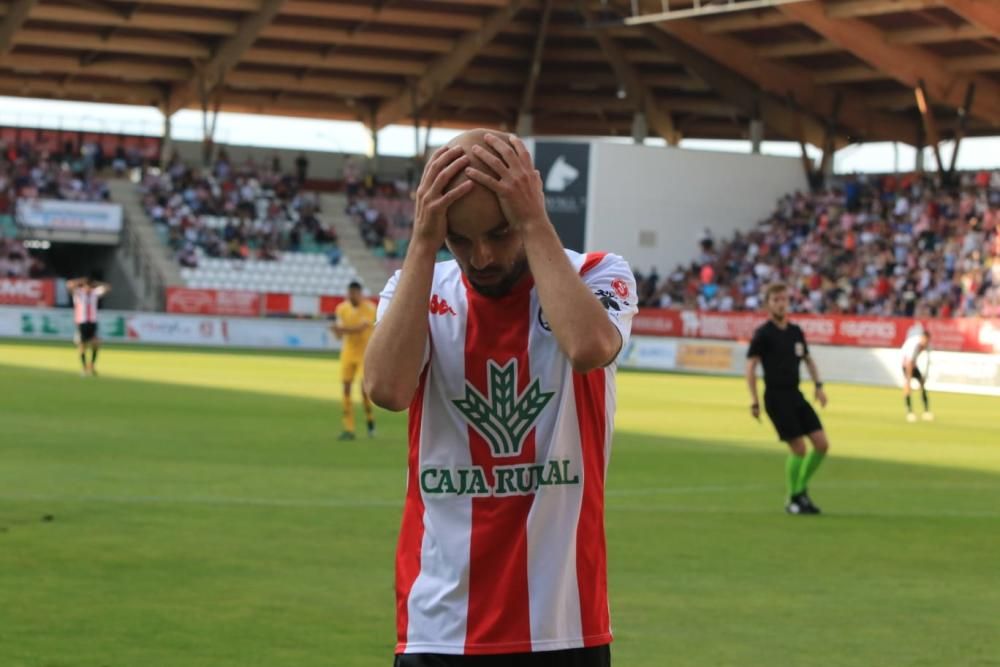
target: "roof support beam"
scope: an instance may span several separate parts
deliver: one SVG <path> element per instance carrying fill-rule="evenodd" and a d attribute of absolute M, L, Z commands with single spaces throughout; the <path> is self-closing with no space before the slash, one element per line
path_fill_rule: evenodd
<path fill-rule="evenodd" d="M 963 25 L 954 27 L 944 26 L 898 29 L 885 32 L 886 41 L 891 44 L 926 44 L 979 39 L 991 36 L 988 31 L 974 25 Z M 759 54 L 769 58 L 777 58 L 834 53 L 842 50 L 840 46 L 830 40 L 801 40 L 803 41 L 785 42 L 759 48 Z"/>
<path fill-rule="evenodd" d="M 492 13 L 478 30 L 466 34 L 458 40 L 452 53 L 440 58 L 430 66 L 416 82 L 412 92 L 408 85 L 394 97 L 381 105 L 377 115 L 377 124 L 380 128 L 395 122 L 408 115 L 413 114 L 433 99 L 459 76 L 465 67 L 514 17 L 522 7 L 524 0 L 511 0 L 507 6 Z"/>
<path fill-rule="evenodd" d="M 707 34 L 698 22 L 684 21 L 674 21 L 658 24 L 656 28 L 669 34 L 758 86 L 761 90 L 781 99 L 788 99 L 796 106 L 806 110 L 818 118 L 828 118 L 834 108 L 834 93 L 815 84 L 812 72 L 793 65 L 774 62 L 760 56 L 754 48 L 741 40 L 729 36 Z M 840 110 L 840 126 L 844 134 L 849 133 L 848 142 L 880 140 L 901 141 L 912 144 L 917 141 L 918 129 L 917 124 L 898 116 L 875 112 L 868 108 L 858 96 L 844 94 Z"/>
<path fill-rule="evenodd" d="M 8 7 L 6 15 L 0 23 L 0 56 L 6 54 L 12 47 L 14 43 L 14 38 L 27 19 L 37 0 L 16 0 Z"/>
<path fill-rule="evenodd" d="M 920 10 L 943 6 L 947 0 L 851 0 L 831 5 L 829 9 L 830 15 L 839 18 L 852 18 Z M 751 30 L 789 25 L 795 21 L 786 15 L 776 12 L 756 13 L 742 15 L 705 22 L 705 31 L 711 33 L 718 33 Z"/>
<path fill-rule="evenodd" d="M 758 117 L 774 133 L 792 140 L 802 139 L 818 146 L 826 139 L 826 128 L 817 119 L 792 105 L 760 91 L 756 86 L 742 77 L 721 66 L 710 58 L 667 33 L 652 26 L 643 26 L 641 30 L 643 36 L 678 60 L 688 71 L 703 81 L 724 99 L 737 107 L 748 117 Z M 845 139 L 837 138 L 838 148 L 847 143 Z"/>
<path fill-rule="evenodd" d="M 57 98 L 147 105 L 154 104 L 160 93 L 155 86 L 111 81 L 103 82 L 68 80 L 59 80 L 41 77 L 29 77 L 0 72 L 0 94 L 8 94 L 18 96 L 41 96 Z"/>
<path fill-rule="evenodd" d="M 914 46 L 888 44 L 882 31 L 870 23 L 855 18 L 839 19 L 831 17 L 819 1 L 780 6 L 780 11 L 851 52 L 877 69 L 890 75 L 908 87 L 916 88 L 922 79 L 926 84 L 926 92 L 934 99 L 957 108 L 961 106 L 968 83 L 974 82 L 982 101 L 977 115 L 1000 128 L 1000 84 L 981 76 L 956 75 L 950 71 L 947 61 L 928 51 Z"/>
<path fill-rule="evenodd" d="M 659 105 L 653 93 L 642 81 L 637 71 L 628 60 L 626 54 L 606 31 L 599 28 L 594 34 L 602 51 L 618 77 L 621 84 L 636 113 L 644 113 L 649 127 L 671 145 L 676 145 L 680 142 L 681 136 L 675 125 L 670 112 Z M 594 13 L 585 8 L 584 3 L 578 2 L 578 9 L 588 24 L 596 24 Z"/>
<path fill-rule="evenodd" d="M 968 124 L 969 112 L 973 103 L 975 91 L 975 87 L 971 83 L 967 90 L 965 101 L 962 108 L 958 109 L 958 125 L 955 131 L 953 151 L 949 168 L 949 173 L 953 174 L 955 171 L 961 143 L 964 138 Z"/>
<path fill-rule="evenodd" d="M 530 115 L 532 111 L 537 84 L 541 71 L 542 59 L 552 8 L 553 0 L 545 0 L 542 16 L 538 26 L 532 62 L 522 94 L 518 118 L 518 134 L 530 134 Z M 526 123 L 522 129 L 522 122 Z M 528 129 L 529 133 L 522 130 Z"/>
<path fill-rule="evenodd" d="M 240 23 L 237 33 L 223 42 L 216 51 L 210 61 L 203 66 L 195 80 L 177 85 L 171 93 L 168 108 L 170 115 L 200 96 L 210 94 L 222 83 L 227 73 L 239 62 L 243 55 L 253 44 L 264 27 L 271 23 L 284 4 L 286 0 L 263 0 L 259 10 L 245 17 Z"/>
<path fill-rule="evenodd" d="M 946 6 L 972 24 L 985 30 L 995 37 L 1000 38 L 1000 5 L 994 0 L 944 0 Z"/>
<path fill-rule="evenodd" d="M 931 146 L 937 163 L 939 172 L 944 172 L 944 167 L 940 151 L 940 136 L 934 116 L 933 111 L 930 107 L 925 88 L 924 83 L 921 79 L 914 91 L 918 108 L 921 114 L 925 135 Z"/>

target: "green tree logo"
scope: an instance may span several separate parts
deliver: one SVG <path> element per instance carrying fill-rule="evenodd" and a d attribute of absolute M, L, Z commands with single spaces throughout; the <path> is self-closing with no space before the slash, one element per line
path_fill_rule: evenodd
<path fill-rule="evenodd" d="M 517 359 L 511 359 L 503 368 L 493 360 L 488 360 L 488 396 L 484 397 L 477 389 L 467 382 L 465 386 L 465 397 L 452 401 L 471 426 L 488 441 L 495 457 L 513 457 L 519 455 L 525 438 L 552 397 L 555 392 L 542 392 L 538 378 L 533 380 L 526 390 L 518 397 L 516 390 L 517 380 Z"/>

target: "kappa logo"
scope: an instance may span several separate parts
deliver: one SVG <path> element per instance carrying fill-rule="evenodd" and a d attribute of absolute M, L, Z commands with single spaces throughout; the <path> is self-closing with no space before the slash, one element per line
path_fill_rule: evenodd
<path fill-rule="evenodd" d="M 447 301 L 434 294 L 430 300 L 429 311 L 432 315 L 457 315 L 454 309 L 449 305 Z"/>
<path fill-rule="evenodd" d="M 545 181 L 545 190 L 551 192 L 563 192 L 573 183 L 579 178 L 579 170 L 567 162 L 565 156 L 561 155 L 554 162 L 547 175 Z"/>
<path fill-rule="evenodd" d="M 518 364 L 515 358 L 502 367 L 493 360 L 488 360 L 488 389 L 486 397 L 467 381 L 464 398 L 452 401 L 468 422 L 489 444 L 495 458 L 505 458 L 519 455 L 525 439 L 545 407 L 554 396 L 554 392 L 542 392 L 538 378 L 534 379 L 525 391 L 518 396 L 516 389 L 518 373 Z"/>

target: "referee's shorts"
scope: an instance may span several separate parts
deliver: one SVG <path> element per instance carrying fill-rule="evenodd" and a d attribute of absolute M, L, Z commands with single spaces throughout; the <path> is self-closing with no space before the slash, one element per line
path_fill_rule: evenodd
<path fill-rule="evenodd" d="M 401 654 L 395 656 L 394 667 L 611 667 L 609 644 L 595 647 L 532 653 L 497 655 L 479 655 Z"/>
<path fill-rule="evenodd" d="M 779 436 L 779 440 L 787 442 L 823 429 L 822 425 L 817 414 L 798 388 L 786 389 L 777 389 L 767 388 L 764 394 L 764 404 L 766 412 L 773 424 Z"/>

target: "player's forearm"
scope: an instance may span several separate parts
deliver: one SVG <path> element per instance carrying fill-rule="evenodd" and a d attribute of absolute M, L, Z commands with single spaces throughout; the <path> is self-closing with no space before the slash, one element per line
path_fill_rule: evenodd
<path fill-rule="evenodd" d="M 374 330 L 365 355 L 365 390 L 373 402 L 386 409 L 397 411 L 407 409 L 418 385 L 428 333 L 427 316 L 436 252 L 419 247 L 411 247 L 407 255 L 395 294 L 386 313 Z"/>
<path fill-rule="evenodd" d="M 522 227 L 527 257 L 544 314 L 560 347 L 570 360 L 576 372 L 585 372 L 605 366 L 613 360 L 621 346 L 621 336 L 609 319 L 602 305 L 581 279 L 566 255 L 557 234 L 549 221 L 527 224 Z"/>
<path fill-rule="evenodd" d="M 812 358 L 808 357 L 806 360 L 806 366 L 811 378 L 815 384 L 822 384 L 819 373 L 818 368 Z"/>
<path fill-rule="evenodd" d="M 746 366 L 745 377 L 751 398 L 751 402 L 755 404 L 759 403 L 756 369 L 757 364 L 749 360 Z"/>

